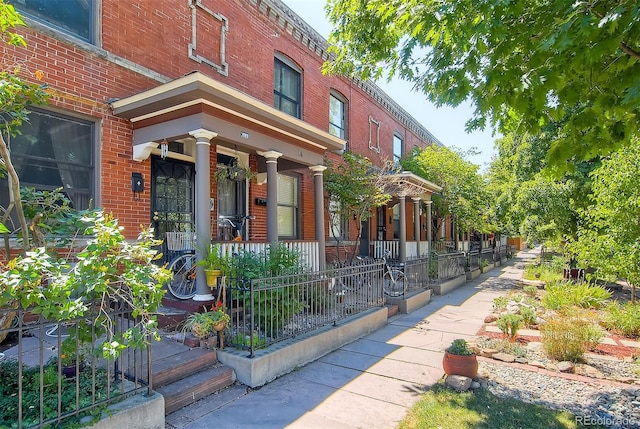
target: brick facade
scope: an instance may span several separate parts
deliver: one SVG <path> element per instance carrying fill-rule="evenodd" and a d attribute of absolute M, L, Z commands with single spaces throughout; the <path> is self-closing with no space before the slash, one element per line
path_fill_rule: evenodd
<path fill-rule="evenodd" d="M 97 159 L 98 179 L 95 199 L 97 204 L 113 213 L 124 227 L 127 236 L 134 237 L 140 225 L 151 223 L 151 161 L 134 162 L 132 145 L 133 125 L 129 120 L 113 116 L 109 100 L 127 98 L 194 71 L 199 71 L 268 105 L 273 105 L 274 55 L 284 55 L 302 70 L 302 120 L 327 132 L 330 90 L 336 91 L 347 100 L 348 148 L 380 163 L 393 157 L 393 133 L 403 137 L 406 152 L 438 141 L 433 136 L 374 85 L 337 76 L 323 76 L 320 70 L 326 56 L 324 40 L 295 16 L 279 0 L 202 0 L 199 7 L 195 2 L 93 0 L 98 2 L 98 42 L 90 44 L 28 19 L 29 28 L 19 30 L 29 45 L 23 48 L 0 47 L 3 70 L 20 62 L 22 76 L 32 81 L 35 70 L 41 70 L 52 95 L 48 108 L 68 115 L 97 121 Z M 299 239 L 314 240 L 314 178 L 306 167 L 290 172 L 300 176 L 300 218 L 302 225 Z M 266 198 L 266 186 L 257 185 L 254 180 L 248 191 L 249 212 L 257 218 L 251 225 L 251 240 L 266 240 L 266 207 L 254 204 L 255 198 Z M 194 9 L 197 47 L 191 52 L 217 64 L 226 63 L 226 74 L 205 62 L 198 62 L 189 56 L 189 46 L 192 42 Z M 369 148 L 370 117 L 380 124 L 380 154 Z M 131 191 L 131 172 L 142 173 L 146 185 L 143 193 L 136 197 Z M 413 202 L 407 197 L 407 237 L 413 239 Z M 211 152 L 212 173 L 216 162 L 216 144 L 212 141 Z M 392 211 L 386 210 L 387 239 L 394 237 L 387 219 Z M 375 239 L 376 216 L 371 219 L 370 238 Z M 250 154 L 250 165 L 255 172 L 257 166 L 257 154 Z M 216 198 L 215 181 L 211 176 L 211 196 Z M 223 22 L 228 23 L 228 29 L 222 41 Z M 340 155 L 328 153 L 334 159 Z"/>

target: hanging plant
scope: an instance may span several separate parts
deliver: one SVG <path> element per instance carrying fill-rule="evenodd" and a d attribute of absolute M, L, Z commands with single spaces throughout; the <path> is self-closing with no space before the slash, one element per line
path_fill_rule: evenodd
<path fill-rule="evenodd" d="M 217 169 L 214 175 L 216 181 L 223 181 L 227 180 L 234 181 L 238 181 L 251 180 L 254 176 L 254 174 L 249 167 L 238 164 L 237 159 L 234 158 L 231 164 L 218 164 Z"/>

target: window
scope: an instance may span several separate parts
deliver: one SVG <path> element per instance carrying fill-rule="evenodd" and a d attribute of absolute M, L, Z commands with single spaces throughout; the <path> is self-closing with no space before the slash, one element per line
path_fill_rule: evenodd
<path fill-rule="evenodd" d="M 94 123 L 80 120 L 32 108 L 29 117 L 29 122 L 25 122 L 20 129 L 21 134 L 11 138 L 10 143 L 13 163 L 21 182 L 21 186 L 32 187 L 38 190 L 53 190 L 61 187 L 73 203 L 73 207 L 80 210 L 89 208 L 90 202 L 94 197 L 95 178 L 94 157 L 95 127 Z M 8 195 L 7 180 L 2 180 L 3 195 Z"/>
<path fill-rule="evenodd" d="M 334 199 L 330 199 L 329 204 L 329 238 L 333 240 L 339 240 L 343 237 L 344 221 L 340 212 L 340 203 Z"/>
<path fill-rule="evenodd" d="M 342 139 L 346 139 L 346 100 L 336 93 L 331 92 L 330 97 L 329 122 L 329 133 Z"/>
<path fill-rule="evenodd" d="M 9 0 L 8 3 L 12 4 L 21 13 L 29 17 L 86 41 L 89 42 L 94 42 L 94 34 L 95 0 Z"/>
<path fill-rule="evenodd" d="M 277 58 L 276 57 L 274 65 L 274 106 L 279 110 L 297 118 L 301 119 L 301 72 L 295 69 L 292 62 Z"/>
<path fill-rule="evenodd" d="M 393 207 L 392 212 L 392 218 L 393 238 L 395 239 L 399 239 L 400 221 L 400 208 L 399 204 L 395 204 Z"/>
<path fill-rule="evenodd" d="M 299 186 L 299 178 L 292 176 L 282 175 L 278 174 L 278 234 L 279 238 L 288 239 L 298 239 L 298 216 Z"/>
<path fill-rule="evenodd" d="M 394 134 L 393 139 L 393 162 L 398 166 L 403 155 L 404 142 L 402 137 L 398 134 Z"/>

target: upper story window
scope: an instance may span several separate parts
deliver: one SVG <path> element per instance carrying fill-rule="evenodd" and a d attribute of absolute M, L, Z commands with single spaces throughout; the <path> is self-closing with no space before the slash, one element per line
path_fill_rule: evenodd
<path fill-rule="evenodd" d="M 346 111 L 346 100 L 340 95 L 334 92 L 330 93 L 329 120 L 329 133 L 346 141 L 347 132 Z"/>
<path fill-rule="evenodd" d="M 13 163 L 21 182 L 21 186 L 30 187 L 40 190 L 53 190 L 60 188 L 71 200 L 74 208 L 80 210 L 89 208 L 91 200 L 95 200 L 95 123 L 32 108 L 28 122 L 24 122 L 20 129 L 21 134 L 11 138 L 10 145 Z M 2 188 L 7 189 L 7 179 L 0 181 Z M 3 197 L 8 194 L 3 191 Z"/>
<path fill-rule="evenodd" d="M 297 239 L 299 235 L 299 177 L 279 174 L 278 179 L 278 236 L 282 239 Z"/>
<path fill-rule="evenodd" d="M 404 142 L 403 137 L 397 134 L 394 134 L 393 139 L 393 160 L 394 164 L 398 165 L 404 153 Z"/>
<path fill-rule="evenodd" d="M 281 111 L 297 118 L 301 119 L 302 92 L 301 88 L 302 76 L 301 70 L 285 58 L 277 57 L 274 62 L 274 107 Z"/>
<path fill-rule="evenodd" d="M 96 0 L 8 0 L 20 13 L 42 23 L 91 43 L 95 41 L 94 31 Z"/>

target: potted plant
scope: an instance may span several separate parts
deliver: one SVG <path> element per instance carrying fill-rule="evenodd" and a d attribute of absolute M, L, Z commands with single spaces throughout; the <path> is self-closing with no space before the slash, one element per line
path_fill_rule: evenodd
<path fill-rule="evenodd" d="M 186 330 L 190 330 L 195 337 L 202 340 L 210 337 L 216 332 L 224 329 L 230 321 L 230 317 L 224 310 L 221 302 L 216 305 L 212 306 L 211 310 L 207 311 L 206 307 L 202 307 L 205 311 L 201 313 L 199 312 L 190 314 L 185 321 L 184 328 Z"/>
<path fill-rule="evenodd" d="M 234 159 L 231 164 L 218 164 L 218 165 L 214 174 L 215 179 L 217 182 L 226 180 L 233 181 L 239 181 L 250 180 L 254 175 L 250 168 L 239 164 L 235 158 Z"/>
<path fill-rule="evenodd" d="M 211 244 L 204 252 L 203 250 L 204 258 L 197 263 L 199 265 L 204 267 L 205 274 L 207 279 L 207 283 L 209 287 L 213 288 L 217 287 L 218 279 L 222 276 L 226 275 L 229 269 L 229 259 L 225 254 L 224 256 L 221 249 L 218 244 Z"/>
<path fill-rule="evenodd" d="M 475 352 L 464 339 L 455 339 L 449 347 L 445 349 L 445 353 L 443 359 L 443 369 L 447 375 L 462 375 L 470 378 L 474 378 L 477 376 L 478 368 L 477 358 Z"/>

